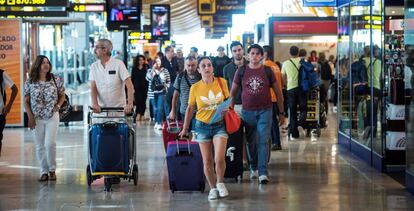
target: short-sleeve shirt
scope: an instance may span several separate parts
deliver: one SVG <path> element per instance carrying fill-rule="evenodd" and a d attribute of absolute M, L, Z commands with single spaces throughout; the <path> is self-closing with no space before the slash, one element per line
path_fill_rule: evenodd
<path fill-rule="evenodd" d="M 201 80 L 191 86 L 189 99 L 188 101 L 188 105 L 192 105 L 197 107 L 196 119 L 204 123 L 209 124 L 211 119 L 216 111 L 218 105 L 224 101 L 225 97 L 229 96 L 228 86 L 226 80 L 222 78 L 214 78 L 213 83 L 207 84 Z M 217 79 L 221 80 L 222 90 L 220 86 Z"/>
<path fill-rule="evenodd" d="M 7 88 L 11 88 L 14 84 L 14 83 L 5 71 L 3 73 L 3 83 L 1 84 L 2 88 L 2 90 L 5 90 L 6 86 Z M 0 93 L 0 112 L 2 111 L 5 105 L 4 105 L 5 103 L 3 101 L 3 93 Z"/>
<path fill-rule="evenodd" d="M 266 60 L 264 63 L 264 65 L 270 67 L 272 70 L 274 75 L 277 82 L 278 87 L 279 87 L 281 91 L 283 87 L 283 85 L 281 73 L 279 68 L 275 63 L 270 60 Z M 272 87 L 270 87 L 271 98 L 272 102 L 277 102 L 276 93 L 275 95 L 274 91 Z"/>
<path fill-rule="evenodd" d="M 180 112 L 181 114 L 185 114 L 186 108 L 187 110 L 189 96 L 190 90 L 191 85 L 192 85 L 199 81 L 200 79 L 201 78 L 197 75 L 196 75 L 192 78 L 188 76 L 184 71 L 177 76 L 173 86 L 180 94 L 179 96 L 180 104 Z"/>
<path fill-rule="evenodd" d="M 243 77 L 241 82 L 240 77 L 236 77 L 239 75 L 240 67 L 237 71 L 234 78 L 234 82 L 242 86 L 242 105 L 243 109 L 248 110 L 259 110 L 272 107 L 272 104 L 270 92 L 270 83 L 275 83 L 275 78 L 272 71 L 272 77 L 269 79 L 264 69 L 264 65 L 256 69 L 252 69 L 246 64 L 244 71 Z"/>
<path fill-rule="evenodd" d="M 99 60 L 92 64 L 90 69 L 89 80 L 91 81 L 95 81 L 97 88 L 98 95 L 97 96 L 98 100 L 98 104 L 103 107 L 124 107 L 126 104 L 125 84 L 125 80 L 130 76 L 123 62 L 120 60 L 114 58 L 110 58 L 104 67 Z"/>
<path fill-rule="evenodd" d="M 30 95 L 30 106 L 36 120 L 37 119 L 47 120 L 52 117 L 54 113 L 53 109 L 58 101 L 58 86 L 59 88 L 59 92 L 64 92 L 63 81 L 59 76 L 55 76 L 56 85 L 53 79 L 47 81 L 43 81 L 31 82 L 31 80 L 27 79 L 24 86 L 24 96 Z"/>
<path fill-rule="evenodd" d="M 300 68 L 300 62 L 301 58 L 299 57 L 297 58 L 292 58 L 283 62 L 282 69 L 282 75 L 286 75 L 287 77 L 287 90 L 290 90 L 294 88 L 298 87 L 298 85 L 299 73 L 298 68 Z M 290 61 L 291 59 L 293 62 L 293 63 Z M 296 68 L 295 66 L 296 64 Z"/>

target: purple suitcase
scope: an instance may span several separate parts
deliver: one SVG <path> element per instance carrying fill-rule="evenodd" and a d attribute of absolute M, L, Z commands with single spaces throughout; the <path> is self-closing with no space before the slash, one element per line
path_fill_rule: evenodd
<path fill-rule="evenodd" d="M 203 169 L 203 164 L 201 154 L 198 144 L 199 143 L 187 141 L 177 141 L 169 142 L 167 148 L 167 154 L 166 156 L 170 189 L 173 193 L 176 191 L 199 191 L 203 192 L 205 188 L 205 183 Z"/>

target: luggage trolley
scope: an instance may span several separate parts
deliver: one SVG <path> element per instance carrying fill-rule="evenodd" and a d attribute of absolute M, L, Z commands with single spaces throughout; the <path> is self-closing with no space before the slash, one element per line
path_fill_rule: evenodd
<path fill-rule="evenodd" d="M 307 109 L 306 126 L 306 136 L 310 138 L 311 132 L 312 131 L 318 137 L 320 137 L 321 133 L 321 128 L 325 128 L 326 126 L 326 113 L 323 102 L 322 104 L 320 98 L 320 91 L 319 87 L 318 87 L 309 91 L 308 95 L 307 104 Z"/>
<path fill-rule="evenodd" d="M 138 182 L 138 166 L 136 162 L 136 147 L 135 124 L 133 121 L 133 116 L 125 115 L 122 107 L 113 107 L 101 108 L 102 113 L 93 113 L 91 106 L 90 108 L 88 126 L 89 135 L 88 146 L 88 164 L 86 170 L 88 187 L 90 186 L 94 180 L 104 177 L 105 191 L 111 191 L 111 187 L 115 178 L 122 178 L 129 181 L 133 180 L 134 185 L 136 186 Z"/>

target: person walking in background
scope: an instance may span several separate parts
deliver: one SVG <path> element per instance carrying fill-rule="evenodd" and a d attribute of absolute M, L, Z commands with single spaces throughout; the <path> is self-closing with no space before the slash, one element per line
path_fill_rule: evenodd
<path fill-rule="evenodd" d="M 272 107 L 273 114 L 272 117 L 271 138 L 272 140 L 272 150 L 282 150 L 281 146 L 280 135 L 278 116 L 279 112 L 277 103 L 277 99 L 275 94 L 272 88 L 270 88 L 270 92 L 273 106 Z M 275 79 L 281 91 L 283 88 L 283 83 L 280 68 L 272 61 L 273 55 L 273 50 L 270 46 L 266 45 L 262 47 L 264 51 L 263 58 L 263 65 L 271 68 L 275 77 Z"/>
<path fill-rule="evenodd" d="M 178 75 L 180 71 L 176 56 L 175 58 L 174 55 L 174 48 L 171 46 L 167 46 L 165 49 L 165 57 L 161 59 L 161 67 L 166 68 L 164 69 L 168 70 L 170 81 L 175 81 L 176 76 Z M 168 115 L 171 109 L 172 105 L 172 99 L 174 91 L 174 88 L 171 86 L 169 86 L 166 91 L 166 97 L 164 105 L 164 115 Z M 163 116 L 163 118 L 165 117 L 167 116 Z"/>
<path fill-rule="evenodd" d="M 187 57 L 185 63 L 186 68 L 184 72 L 180 73 L 177 77 L 173 85 L 175 89 L 173 99 L 172 108 L 169 115 L 169 119 L 177 119 L 176 114 L 176 106 L 180 106 L 178 114 L 179 114 L 178 119 L 184 120 L 185 114 L 188 104 L 190 89 L 192 85 L 200 80 L 201 76 L 197 70 L 198 63 L 195 57 Z M 195 119 L 193 118 L 190 125 L 191 127 L 188 129 L 192 130 L 194 129 Z"/>
<path fill-rule="evenodd" d="M 224 51 L 224 47 L 220 46 L 219 46 L 217 50 L 218 52 L 218 56 L 216 56 L 213 60 L 214 72 L 214 76 L 219 77 L 223 77 L 223 72 L 224 66 L 231 62 L 230 58 L 226 55 L 225 55 Z"/>
<path fill-rule="evenodd" d="M 220 198 L 227 197 L 229 194 L 224 183 L 224 175 L 226 166 L 225 157 L 228 135 L 226 131 L 224 121 L 220 120 L 212 123 L 211 120 L 219 104 L 222 103 L 229 94 L 227 83 L 223 78 L 214 77 L 212 61 L 209 57 L 200 57 L 199 69 L 202 79 L 191 87 L 183 128 L 179 135 L 181 137 L 188 134 L 191 120 L 195 111 L 197 111 L 196 114 L 195 135 L 194 140 L 199 143 L 200 148 L 203 160 L 204 170 L 205 175 L 210 188 L 208 199 L 213 200 Z M 213 155 L 213 146 L 214 148 L 214 158 Z"/>
<path fill-rule="evenodd" d="M 152 102 L 155 119 L 154 129 L 158 130 L 162 130 L 162 121 L 164 117 L 165 113 L 165 105 L 167 91 L 170 87 L 171 79 L 169 73 L 169 71 L 161 66 L 161 60 L 158 58 L 156 58 L 153 67 L 149 69 L 146 75 L 146 80 L 149 81 L 148 92 L 148 97 Z"/>
<path fill-rule="evenodd" d="M 11 109 L 18 92 L 18 88 L 17 87 L 11 79 L 10 77 L 4 70 L 0 69 L 0 157 L 1 155 L 2 144 L 3 136 L 3 131 L 6 124 L 6 118 Z M 7 100 L 5 90 L 7 87 L 11 89 L 11 96 L 7 103 Z"/>
<path fill-rule="evenodd" d="M 302 59 L 299 55 L 299 48 L 296 46 L 291 46 L 290 51 L 291 58 L 283 62 L 282 71 L 283 83 L 287 85 L 287 96 L 289 111 L 289 131 L 291 140 L 295 140 L 299 138 L 299 134 L 298 127 L 300 126 L 303 130 L 305 123 L 306 119 L 307 101 L 307 94 L 301 91 L 299 87 L 299 76 L 300 60 Z M 300 112 L 299 118 L 299 123 L 298 121 L 297 114 L 298 104 Z"/>
<path fill-rule="evenodd" d="M 146 64 L 145 57 L 142 55 L 138 55 L 138 56 L 134 58 L 133 67 L 132 66 L 131 77 L 134 88 L 134 103 L 136 107 L 136 112 L 138 116 L 138 121 L 142 121 L 144 118 L 144 116 L 146 108 L 146 104 L 148 89 L 148 81 L 146 80 L 146 76 L 148 68 L 148 65 Z"/>
<path fill-rule="evenodd" d="M 56 180 L 56 138 L 58 130 L 59 118 L 59 110 L 65 99 L 63 83 L 63 79 L 52 74 L 50 60 L 45 56 L 41 55 L 36 57 L 36 59 L 31 68 L 29 77 L 26 81 L 24 87 L 24 105 L 28 118 L 28 126 L 33 132 L 38 160 L 40 168 L 40 176 L 39 181 Z"/>
<path fill-rule="evenodd" d="M 314 50 L 312 50 L 309 57 L 307 61 L 313 64 L 315 68 L 317 65 L 318 59 L 317 54 L 318 53 Z"/>
<path fill-rule="evenodd" d="M 185 69 L 185 59 L 183 55 L 182 49 L 177 49 L 176 53 L 176 57 L 179 69 L 179 73 L 182 73 Z"/>
<path fill-rule="evenodd" d="M 326 113 L 328 113 L 328 93 L 329 87 L 333 78 L 332 71 L 328 61 L 326 58 L 325 53 L 321 52 L 320 54 L 319 52 L 319 57 L 318 62 L 317 69 L 319 73 L 322 84 L 322 86 L 320 91 L 321 105 L 323 102 L 325 109 Z"/>

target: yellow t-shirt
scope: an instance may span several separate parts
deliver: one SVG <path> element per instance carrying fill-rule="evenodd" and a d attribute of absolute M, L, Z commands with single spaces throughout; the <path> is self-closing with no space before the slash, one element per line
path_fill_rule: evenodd
<path fill-rule="evenodd" d="M 213 116 L 217 107 L 220 103 L 224 101 L 225 97 L 229 97 L 229 92 L 226 79 L 220 78 L 216 78 L 215 76 L 213 83 L 207 84 L 201 80 L 191 86 L 188 104 L 192 106 L 196 106 L 197 108 L 196 119 L 204 123 L 209 124 L 211 119 Z M 217 79 L 221 80 L 222 85 L 224 93 L 223 94 Z"/>

